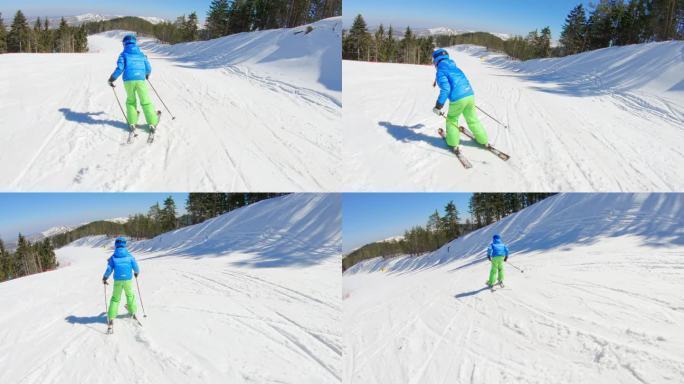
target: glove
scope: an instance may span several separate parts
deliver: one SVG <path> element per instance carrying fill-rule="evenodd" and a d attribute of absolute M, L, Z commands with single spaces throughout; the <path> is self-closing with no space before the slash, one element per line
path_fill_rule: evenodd
<path fill-rule="evenodd" d="M 115 87 L 114 81 L 116 81 L 110 77 L 108 80 L 108 84 L 113 88 Z"/>
<path fill-rule="evenodd" d="M 108 285 L 107 280 L 106 278 L 103 278 L 102 281 L 104 285 Z"/>
<path fill-rule="evenodd" d="M 145 78 L 147 79 L 145 80 L 149 80 L 149 78 L 150 74 L 146 74 Z"/>
<path fill-rule="evenodd" d="M 507 262 L 508 258 L 508 257 L 507 255 L 504 259 L 504 262 Z"/>
<path fill-rule="evenodd" d="M 432 86 L 434 87 L 432 88 L 435 88 L 437 84 L 437 81 L 436 80 L 434 81 Z"/>
<path fill-rule="evenodd" d="M 487 256 L 487 259 L 490 261 L 492 261 L 492 258 L 489 256 Z"/>
<path fill-rule="evenodd" d="M 433 113 L 434 113 L 439 116 L 443 115 L 442 114 L 441 108 L 436 107 L 434 108 L 433 109 Z"/>
<path fill-rule="evenodd" d="M 134 273 L 134 276 L 137 278 L 139 274 L 138 273 Z"/>

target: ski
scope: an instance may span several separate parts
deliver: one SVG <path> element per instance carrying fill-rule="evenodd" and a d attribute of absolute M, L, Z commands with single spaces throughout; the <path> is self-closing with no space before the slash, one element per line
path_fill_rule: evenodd
<path fill-rule="evenodd" d="M 133 125 L 129 126 L 129 133 L 127 141 L 128 144 L 131 144 L 138 135 L 135 131 L 135 127 L 136 126 Z"/>
<path fill-rule="evenodd" d="M 495 148 L 489 144 L 485 145 L 487 146 L 483 146 L 485 149 L 493 153 L 503 161 L 507 161 L 511 158 L 510 157 L 509 155 Z M 459 129 L 460 131 L 472 140 L 476 141 L 473 135 L 469 131 L 465 129 L 465 127 L 460 126 Z"/>
<path fill-rule="evenodd" d="M 149 126 L 149 130 L 147 142 L 148 144 L 152 144 L 154 142 L 156 131 L 156 129 L 159 123 L 159 119 L 161 118 L 161 113 L 162 113 L 159 109 L 157 112 L 158 119 L 157 126 L 153 126 L 151 125 Z"/>
<path fill-rule="evenodd" d="M 449 147 L 456 156 L 463 166 L 464 168 L 468 169 L 472 168 L 472 164 L 470 162 L 462 153 L 458 148 L 459 147 L 450 147 L 449 145 Z M 448 146 L 448 143 L 446 141 L 446 137 L 442 128 L 441 127 L 438 131 L 439 134 Z"/>
<path fill-rule="evenodd" d="M 142 327 L 143 326 L 142 324 L 137 317 L 138 316 L 132 315 L 131 318 L 136 322 L 138 326 Z"/>

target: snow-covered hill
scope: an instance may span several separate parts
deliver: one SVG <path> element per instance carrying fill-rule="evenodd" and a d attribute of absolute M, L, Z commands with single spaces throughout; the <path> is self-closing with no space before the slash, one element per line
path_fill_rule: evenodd
<path fill-rule="evenodd" d="M 344 359 L 345 383 L 417 383 L 432 382 L 505 383 L 674 383 L 684 381 L 684 336 L 680 328 L 684 321 L 684 298 L 680 295 L 684 270 L 684 194 L 562 194 L 547 199 L 496 223 L 452 242 L 425 257 L 402 257 L 386 261 L 375 259 L 360 263 L 346 271 L 343 277 L 345 355 Z M 491 293 L 484 285 L 490 269 L 484 251 L 494 234 L 501 234 L 512 252 L 505 273 L 506 287 Z"/>
<path fill-rule="evenodd" d="M 139 280 L 146 317 L 141 329 L 123 315 L 115 321 L 114 335 L 105 335 L 105 301 L 101 277 L 114 240 L 101 236 L 81 239 L 56 251 L 61 266 L 57 270 L 0 283 L 0 378 L 3 383 L 58 383 L 87 381 L 93 383 L 215 383 L 341 383 L 340 278 L 340 195 L 299 194 L 266 200 L 202 223 L 130 246 L 142 269 Z"/>
<path fill-rule="evenodd" d="M 469 78 L 474 88 L 477 106 L 510 127 L 503 128 L 483 113 L 478 113 L 493 144 L 511 155 L 511 161 L 503 162 L 470 140 L 462 141 L 465 155 L 475 167 L 465 171 L 436 133 L 444 124 L 443 118 L 431 114 L 438 92 L 432 86 L 435 69 L 430 66 L 355 62 L 345 61 L 343 67 L 345 98 L 344 124 L 346 128 L 343 147 L 345 186 L 351 190 L 376 191 L 456 190 L 465 191 L 679 191 L 684 188 L 684 168 L 672 165 L 684 163 L 682 128 L 684 124 L 684 42 L 664 42 L 609 48 L 558 59 L 535 60 L 522 63 L 486 53 L 482 47 L 458 46 L 450 49 L 451 55 Z"/>
<path fill-rule="evenodd" d="M 164 112 L 154 145 L 145 144 L 144 117 L 139 120 L 141 138 L 126 146 L 127 126 L 107 80 L 114 69 L 121 47 L 122 31 L 111 31 L 89 37 L 90 54 L 9 54 L 0 56 L 0 133 L 4 138 L 0 144 L 0 161 L 8 165 L 0 169 L 0 190 L 85 191 L 161 190 L 172 191 L 319 191 L 338 190 L 341 137 L 341 20 L 335 18 L 320 21 L 303 27 L 243 33 L 212 40 L 170 46 L 143 39 L 141 45 L 151 62 L 153 70 L 150 80 L 176 118 L 174 121 L 151 89 L 155 107 Z M 120 79 L 115 90 L 121 102 L 126 100 Z M 35 88 L 45 95 L 38 104 L 35 100 Z"/>

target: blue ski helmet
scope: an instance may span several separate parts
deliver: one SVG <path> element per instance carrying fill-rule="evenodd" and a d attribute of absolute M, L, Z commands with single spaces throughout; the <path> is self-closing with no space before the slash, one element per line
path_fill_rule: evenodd
<path fill-rule="evenodd" d="M 448 52 L 444 49 L 443 48 L 439 48 L 434 51 L 432 55 L 433 60 L 433 64 L 436 65 L 441 61 L 444 59 L 449 57 L 449 56 Z"/>
<path fill-rule="evenodd" d="M 501 236 L 497 234 L 493 236 L 493 240 L 495 241 L 499 241 L 501 240 Z"/>
<path fill-rule="evenodd" d="M 127 241 L 125 237 L 119 236 L 121 237 L 117 237 L 115 241 L 115 248 L 125 248 L 127 244 Z"/>
<path fill-rule="evenodd" d="M 125 36 L 122 41 L 124 45 L 132 44 L 136 44 L 137 43 L 137 39 L 135 35 L 129 34 Z"/>

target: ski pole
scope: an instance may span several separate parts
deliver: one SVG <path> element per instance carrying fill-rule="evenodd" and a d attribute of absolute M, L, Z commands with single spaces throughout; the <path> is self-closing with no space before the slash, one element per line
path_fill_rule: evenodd
<path fill-rule="evenodd" d="M 163 100 L 158 93 L 153 85 L 150 81 L 151 80 L 147 79 L 148 82 L 159 99 L 163 105 L 172 117 L 172 120 L 175 120 L 175 117 L 166 105 Z"/>
<path fill-rule="evenodd" d="M 509 262 L 507 263 L 510 265 L 521 272 L 521 273 L 525 273 L 523 272 L 525 271 L 519 268 L 513 264 Z"/>
<path fill-rule="evenodd" d="M 111 87 L 112 89 L 118 104 L 123 115 L 125 121 L 127 121 L 127 118 L 122 106 L 119 99 L 114 87 Z"/>
<path fill-rule="evenodd" d="M 489 117 L 497 123 L 503 127 L 507 129 L 508 129 L 508 126 L 502 123 L 498 120 L 483 110 L 478 106 L 475 107 L 481 112 Z"/>
<path fill-rule="evenodd" d="M 137 288 L 138 290 L 140 301 L 142 310 L 143 310 L 144 317 L 147 317 L 144 307 L 144 306 L 140 290 L 138 281 L 137 276 L 135 276 Z"/>
<path fill-rule="evenodd" d="M 105 281 L 105 284 L 103 284 L 104 291 L 105 307 L 105 314 L 107 317 L 108 309 L 107 296 L 106 291 L 106 287 L 107 283 Z"/>

